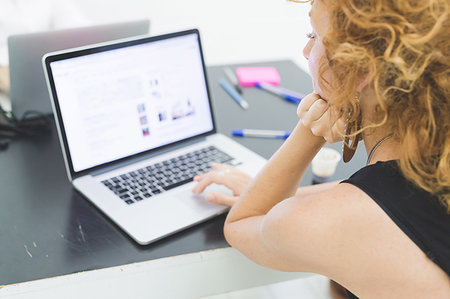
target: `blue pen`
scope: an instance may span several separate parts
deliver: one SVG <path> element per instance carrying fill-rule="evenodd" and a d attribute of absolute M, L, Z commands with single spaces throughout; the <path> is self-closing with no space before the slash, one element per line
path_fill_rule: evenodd
<path fill-rule="evenodd" d="M 285 88 L 265 83 L 256 83 L 255 86 L 259 88 L 267 91 L 277 95 L 283 98 L 288 101 L 292 102 L 298 105 L 305 95 Z"/>
<path fill-rule="evenodd" d="M 221 79 L 220 78 L 219 83 L 222 87 L 232 98 L 234 100 L 244 109 L 248 109 L 248 104 L 238 93 L 225 79 Z"/>
<path fill-rule="evenodd" d="M 286 139 L 290 136 L 291 132 L 290 131 L 272 130 L 247 129 L 235 129 L 237 130 L 232 130 L 231 134 L 234 136 L 245 137 L 252 137 L 267 138 Z"/>
<path fill-rule="evenodd" d="M 237 92 L 240 94 L 242 94 L 242 90 L 239 85 L 239 82 L 234 72 L 228 67 L 227 66 L 224 70 L 225 74 L 232 84 Z"/>

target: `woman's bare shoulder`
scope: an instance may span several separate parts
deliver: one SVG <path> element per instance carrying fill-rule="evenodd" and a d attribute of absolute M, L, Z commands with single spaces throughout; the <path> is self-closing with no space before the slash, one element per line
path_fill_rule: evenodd
<path fill-rule="evenodd" d="M 262 227 L 263 236 L 271 241 L 280 250 L 284 250 L 283 254 L 290 256 L 294 259 L 301 258 L 300 264 L 305 265 L 307 271 L 311 271 L 330 276 L 328 269 L 333 268 L 339 264 L 348 253 L 354 249 L 353 239 L 355 234 L 355 227 L 360 227 L 367 218 L 361 217 L 360 213 L 366 213 L 370 208 L 363 203 L 367 201 L 367 195 L 353 185 L 347 184 L 340 184 L 328 190 L 304 196 L 295 196 L 285 200 L 273 208 L 265 217 Z"/>
<path fill-rule="evenodd" d="M 274 244 L 293 260 L 297 259 L 304 268 L 297 271 L 309 271 L 325 275 L 356 291 L 361 288 L 366 291 L 377 286 L 387 284 L 392 290 L 397 287 L 426 281 L 434 274 L 437 280 L 443 273 L 416 245 L 369 196 L 356 186 L 346 183 L 342 183 L 328 190 L 305 197 L 296 196 L 286 200 L 270 210 L 262 230 Z M 367 286 L 369 282 L 372 287 Z"/>

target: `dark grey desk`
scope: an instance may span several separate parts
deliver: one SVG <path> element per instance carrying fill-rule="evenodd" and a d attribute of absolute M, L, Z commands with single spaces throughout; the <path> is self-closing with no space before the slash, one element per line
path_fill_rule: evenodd
<path fill-rule="evenodd" d="M 147 246 L 139 246 L 127 236 L 107 218 L 72 188 L 67 179 L 56 132 L 54 127 L 50 135 L 41 138 L 17 140 L 13 142 L 8 150 L 0 153 L 0 285 L 4 285 L 90 270 L 201 251 L 228 246 L 223 236 L 222 229 L 225 216 L 221 216 Z M 296 106 L 263 91 L 252 88 L 244 89 L 244 97 L 248 100 L 250 107 L 247 111 L 242 110 L 218 85 L 218 79 L 223 76 L 223 67 L 210 67 L 209 72 L 209 83 L 219 132 L 229 135 L 231 129 L 244 128 L 277 129 L 288 130 L 297 123 Z M 306 93 L 312 91 L 309 77 L 290 61 L 278 61 L 251 65 L 274 66 L 280 71 L 282 86 Z M 281 140 L 242 138 L 235 139 L 268 159 L 281 144 Z M 352 164 L 346 166 L 340 165 L 336 177 L 345 178 L 364 162 L 365 154 L 360 150 Z M 306 185 L 311 181 L 311 175 L 309 170 L 301 184 Z"/>

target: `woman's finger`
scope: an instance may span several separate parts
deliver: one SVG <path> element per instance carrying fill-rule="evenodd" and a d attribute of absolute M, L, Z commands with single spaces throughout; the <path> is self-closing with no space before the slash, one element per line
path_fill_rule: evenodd
<path fill-rule="evenodd" d="M 241 171 L 234 166 L 226 164 L 216 163 L 211 163 L 212 170 L 207 173 L 201 174 L 194 177 L 194 181 L 198 183 L 192 190 L 193 193 L 198 194 L 202 193 L 209 185 L 213 184 L 217 184 L 222 185 L 226 187 L 232 191 L 234 196 L 237 196 L 241 194 L 251 180 L 251 177 L 247 174 Z"/>
<path fill-rule="evenodd" d="M 203 179 L 204 177 L 213 173 L 217 171 L 222 171 L 227 172 L 231 171 L 232 167 L 233 168 L 235 167 L 230 165 L 212 162 L 211 165 L 211 171 L 199 174 L 195 176 L 194 176 L 193 180 L 195 181 L 199 181 Z M 229 169 L 231 170 L 226 170 Z"/>
<path fill-rule="evenodd" d="M 197 181 L 198 182 L 202 180 L 207 176 L 211 174 L 214 171 L 209 171 L 211 172 L 207 172 L 205 173 L 199 174 L 193 177 L 193 181 Z"/>
<path fill-rule="evenodd" d="M 199 175 L 195 179 L 195 181 L 199 182 L 197 184 L 192 190 L 193 193 L 199 194 L 203 192 L 205 188 L 214 183 L 216 184 L 223 185 L 231 189 L 232 189 L 233 186 L 231 186 L 232 182 L 232 178 L 229 175 L 231 171 L 231 169 L 227 168 L 226 169 L 217 171 L 212 171 L 203 175 Z"/>
<path fill-rule="evenodd" d="M 305 115 L 304 114 L 308 112 L 311 106 L 316 100 L 320 99 L 320 97 L 318 94 L 312 93 L 304 97 L 297 107 L 297 114 L 299 118 L 301 118 Z"/>
<path fill-rule="evenodd" d="M 213 173 L 209 173 L 204 175 L 200 178 L 195 180 L 198 182 L 197 184 L 192 190 L 193 193 L 198 194 L 202 193 L 206 187 L 208 187 L 210 184 L 215 183 L 214 178 L 213 179 L 214 175 Z"/>
<path fill-rule="evenodd" d="M 301 119 L 303 125 L 307 127 L 312 128 L 313 124 L 320 120 L 324 115 L 327 111 L 329 107 L 327 103 L 323 100 L 321 99 L 317 99 L 310 107 L 310 108 L 307 113 L 305 113 Z"/>
<path fill-rule="evenodd" d="M 333 128 L 333 123 L 331 113 L 331 109 L 327 106 L 326 110 L 320 116 L 320 117 L 314 119 L 312 122 L 308 123 L 308 125 L 311 129 L 312 133 L 317 136 L 323 136 L 324 138 L 331 134 L 332 126 Z"/>
<path fill-rule="evenodd" d="M 237 199 L 237 196 L 229 196 L 225 194 L 216 192 L 212 192 L 205 195 L 205 199 L 210 202 L 213 203 L 221 205 L 230 206 L 230 207 L 233 206 Z"/>
<path fill-rule="evenodd" d="M 323 115 L 320 119 L 316 120 L 311 126 L 311 130 L 315 136 L 322 136 L 328 143 L 332 143 L 343 140 L 343 133 L 345 125 L 345 120 L 341 118 L 337 120 L 338 114 L 330 108 L 323 114 Z"/>
<path fill-rule="evenodd" d="M 340 118 L 334 123 L 330 140 L 327 140 L 327 142 L 332 143 L 340 141 L 343 141 L 343 137 L 345 128 L 345 125 L 346 121 L 342 118 Z"/>

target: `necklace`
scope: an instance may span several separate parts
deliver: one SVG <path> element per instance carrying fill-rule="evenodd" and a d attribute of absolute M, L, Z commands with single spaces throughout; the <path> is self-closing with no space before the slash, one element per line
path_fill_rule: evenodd
<path fill-rule="evenodd" d="M 381 139 L 374 145 L 369 153 L 366 164 L 367 165 L 369 164 L 371 160 L 374 153 L 379 146 L 385 141 L 394 136 L 393 135 L 392 133 L 386 136 Z"/>

